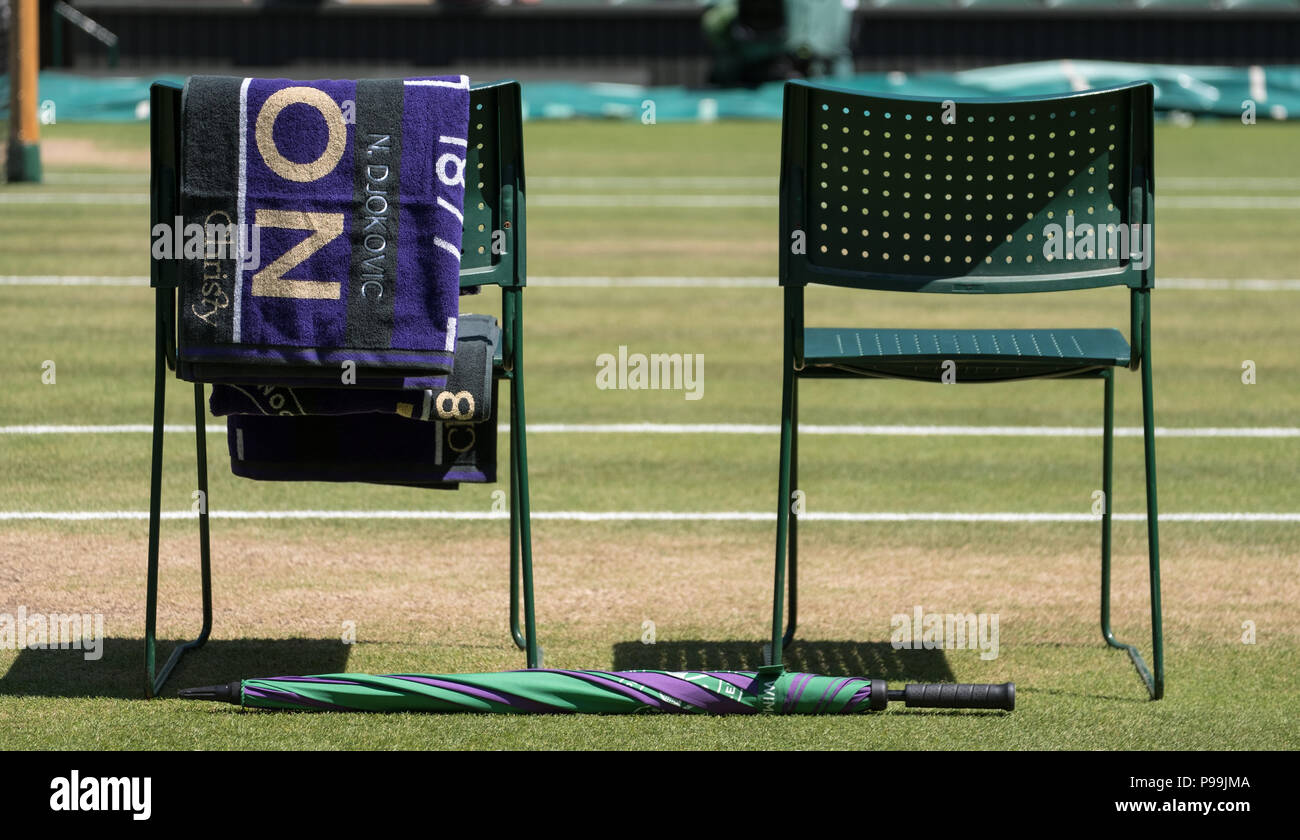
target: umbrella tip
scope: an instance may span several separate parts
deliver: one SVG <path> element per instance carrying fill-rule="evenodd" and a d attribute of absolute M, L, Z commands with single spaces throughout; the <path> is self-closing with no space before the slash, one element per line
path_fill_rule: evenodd
<path fill-rule="evenodd" d="M 223 701 L 238 705 L 242 704 L 242 680 L 236 680 L 226 684 L 180 689 L 178 694 L 181 699 Z"/>

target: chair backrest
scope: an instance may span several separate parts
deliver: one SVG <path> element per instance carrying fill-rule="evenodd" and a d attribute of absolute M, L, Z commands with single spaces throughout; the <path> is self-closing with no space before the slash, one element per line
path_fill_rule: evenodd
<path fill-rule="evenodd" d="M 795 81 L 785 86 L 780 204 L 782 284 L 824 284 L 881 290 L 983 293 L 1052 291 L 1118 285 L 1149 289 L 1154 275 L 1152 256 L 1153 191 L 1152 146 L 1153 87 L 1147 82 L 1053 97 L 991 100 L 904 99 L 864 94 Z"/>
<path fill-rule="evenodd" d="M 503 81 L 471 87 L 468 150 L 465 176 L 464 220 L 460 282 L 462 287 L 490 284 L 512 287 L 525 285 L 525 192 L 520 85 L 514 81 Z"/>
<path fill-rule="evenodd" d="M 519 84 L 512 80 L 473 86 L 470 93 L 470 121 L 465 179 L 464 218 L 460 283 L 462 287 L 494 284 L 509 288 L 525 285 L 525 219 L 521 97 Z M 152 176 L 151 199 L 151 226 L 161 222 L 169 223 L 179 213 L 182 86 L 160 81 L 151 88 Z M 179 281 L 179 261 L 153 261 L 153 286 L 175 287 Z"/>

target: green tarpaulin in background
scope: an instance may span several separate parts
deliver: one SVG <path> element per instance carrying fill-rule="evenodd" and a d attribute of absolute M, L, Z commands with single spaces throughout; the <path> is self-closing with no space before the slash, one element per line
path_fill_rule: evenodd
<path fill-rule="evenodd" d="M 1256 120 L 1300 118 L 1300 66 L 1278 66 L 1254 68 L 1166 65 L 1090 61 L 1050 61 L 990 67 L 966 71 L 907 74 L 900 72 L 860 74 L 827 82 L 854 91 L 952 99 L 1048 95 L 1146 80 L 1155 84 L 1155 108 L 1162 112 L 1178 111 L 1197 116 L 1241 118 L 1244 99 L 1254 101 Z M 653 103 L 653 118 L 659 122 L 742 118 L 780 120 L 782 103 L 782 82 L 769 83 L 754 89 L 699 89 L 546 82 L 524 85 L 525 114 L 529 118 L 608 117 L 638 119 L 648 111 L 647 102 Z"/>
<path fill-rule="evenodd" d="M 836 85 L 859 91 L 954 99 L 1046 95 L 1149 79 L 1155 86 L 1157 111 L 1238 119 L 1243 114 L 1243 101 L 1253 101 L 1257 120 L 1300 118 L 1300 66 L 1232 67 L 1165 65 L 1092 61 L 1051 61 L 998 66 L 950 73 L 868 73 L 835 80 Z M 527 119 L 608 118 L 663 122 L 723 119 L 781 119 L 781 82 L 750 89 L 697 89 L 590 83 L 538 82 L 523 84 L 524 110 Z M 142 121 L 148 119 L 148 86 L 155 78 L 100 78 L 48 71 L 39 76 L 39 95 L 50 120 L 76 122 L 90 121 L 117 122 Z M 7 118 L 7 101 L 0 108 L 0 118 Z M 181 76 L 154 77 L 183 82 Z M 0 82 L 0 91 L 8 91 L 7 80 Z"/>

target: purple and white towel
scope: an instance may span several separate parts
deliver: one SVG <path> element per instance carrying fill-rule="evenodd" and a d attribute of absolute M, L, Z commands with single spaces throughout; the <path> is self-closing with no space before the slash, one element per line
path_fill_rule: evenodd
<path fill-rule="evenodd" d="M 181 209 L 186 230 L 202 232 L 203 253 L 185 255 L 179 306 L 179 370 L 183 377 L 205 382 L 208 374 L 230 381 L 243 369 L 261 375 L 270 366 L 285 380 L 303 371 L 353 364 L 357 371 L 416 377 L 449 372 L 457 333 L 460 253 L 468 141 L 469 85 L 465 76 L 401 80 L 311 81 L 194 76 L 185 87 Z"/>

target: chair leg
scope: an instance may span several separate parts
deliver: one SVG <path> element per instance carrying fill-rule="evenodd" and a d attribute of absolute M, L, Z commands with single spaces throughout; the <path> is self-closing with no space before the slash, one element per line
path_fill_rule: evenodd
<path fill-rule="evenodd" d="M 1149 578 L 1151 609 L 1153 675 L 1143 674 L 1152 700 L 1162 699 L 1164 691 L 1163 641 L 1159 561 L 1157 488 L 1155 450 L 1154 396 L 1152 378 L 1149 333 L 1144 348 L 1142 367 L 1143 409 L 1149 567 Z"/>
<path fill-rule="evenodd" d="M 771 645 L 767 663 L 774 667 L 783 664 L 784 631 L 783 608 L 786 597 L 787 550 L 791 515 L 791 482 L 793 438 L 794 378 L 793 364 L 787 349 L 784 361 L 782 410 L 776 545 L 775 550 L 775 571 Z"/>
<path fill-rule="evenodd" d="M 166 359 L 162 294 L 160 289 L 157 308 L 154 398 L 150 484 L 150 497 L 145 631 L 145 697 L 153 698 L 159 686 L 155 682 L 156 624 L 159 552 L 162 461 L 163 457 L 163 425 L 166 390 Z"/>
<path fill-rule="evenodd" d="M 788 611 L 782 645 L 786 648 L 793 644 L 797 624 L 797 585 L 798 513 L 793 507 L 793 499 L 787 499 L 787 503 L 790 508 L 787 572 L 788 588 Z M 796 375 L 792 386 L 790 479 L 791 493 L 799 491 L 798 478 L 798 397 L 799 381 Z"/>
<path fill-rule="evenodd" d="M 202 626 L 199 635 L 191 641 L 177 645 L 161 668 L 155 672 L 156 656 L 156 626 L 160 525 L 163 418 L 165 398 L 165 364 L 160 345 L 160 352 L 156 360 L 155 403 L 151 473 L 150 525 L 149 530 L 145 643 L 146 697 L 157 696 L 181 658 L 188 652 L 203 646 L 210 636 L 212 620 L 211 564 L 205 429 L 206 418 L 203 384 L 194 384 L 196 436 L 197 482 L 201 494 L 199 511 Z"/>
<path fill-rule="evenodd" d="M 1110 646 L 1127 650 L 1133 646 L 1119 642 L 1115 637 L 1111 626 L 1110 612 L 1113 498 L 1112 494 L 1113 458 L 1113 409 L 1114 381 L 1113 370 L 1107 369 L 1102 374 L 1104 386 L 1103 468 L 1102 485 L 1104 508 L 1102 515 L 1101 550 L 1101 628 L 1104 639 Z"/>
<path fill-rule="evenodd" d="M 1113 370 L 1104 371 L 1105 395 L 1103 457 L 1103 476 L 1104 510 L 1102 518 L 1101 631 L 1108 646 L 1126 651 L 1147 688 L 1151 700 L 1159 700 L 1163 695 L 1163 660 L 1159 594 L 1159 579 L 1155 500 L 1154 427 L 1149 394 L 1149 376 L 1145 359 L 1143 365 L 1144 437 L 1146 453 L 1148 516 L 1152 610 L 1153 651 L 1156 673 L 1152 675 L 1136 646 L 1118 640 L 1114 634 L 1111 622 L 1111 515 L 1113 508 Z"/>
<path fill-rule="evenodd" d="M 200 634 L 194 641 L 186 645 L 186 649 L 201 647 L 207 640 L 211 632 L 212 620 L 211 556 L 210 543 L 208 471 L 206 440 L 206 412 L 204 386 L 199 383 L 194 383 L 195 405 L 197 481 L 203 502 L 199 514 L 201 583 L 203 620 Z"/>
<path fill-rule="evenodd" d="M 506 290 L 510 311 L 507 315 L 508 326 L 513 335 L 513 368 L 511 382 L 511 451 L 512 465 L 517 459 L 517 505 L 512 498 L 511 527 L 519 532 L 520 572 L 523 594 L 525 648 L 527 668 L 541 668 L 542 652 L 537 639 L 532 558 L 531 526 L 527 458 L 522 338 L 522 296 L 518 290 Z"/>
<path fill-rule="evenodd" d="M 510 624 L 512 637 L 519 650 L 527 650 L 527 642 L 520 626 L 520 536 L 516 512 L 520 507 L 517 456 L 518 447 L 516 441 L 517 431 L 512 412 L 511 427 L 509 437 L 509 490 L 510 532 L 509 538 L 510 554 Z M 513 378 L 510 386 L 513 393 Z"/>

